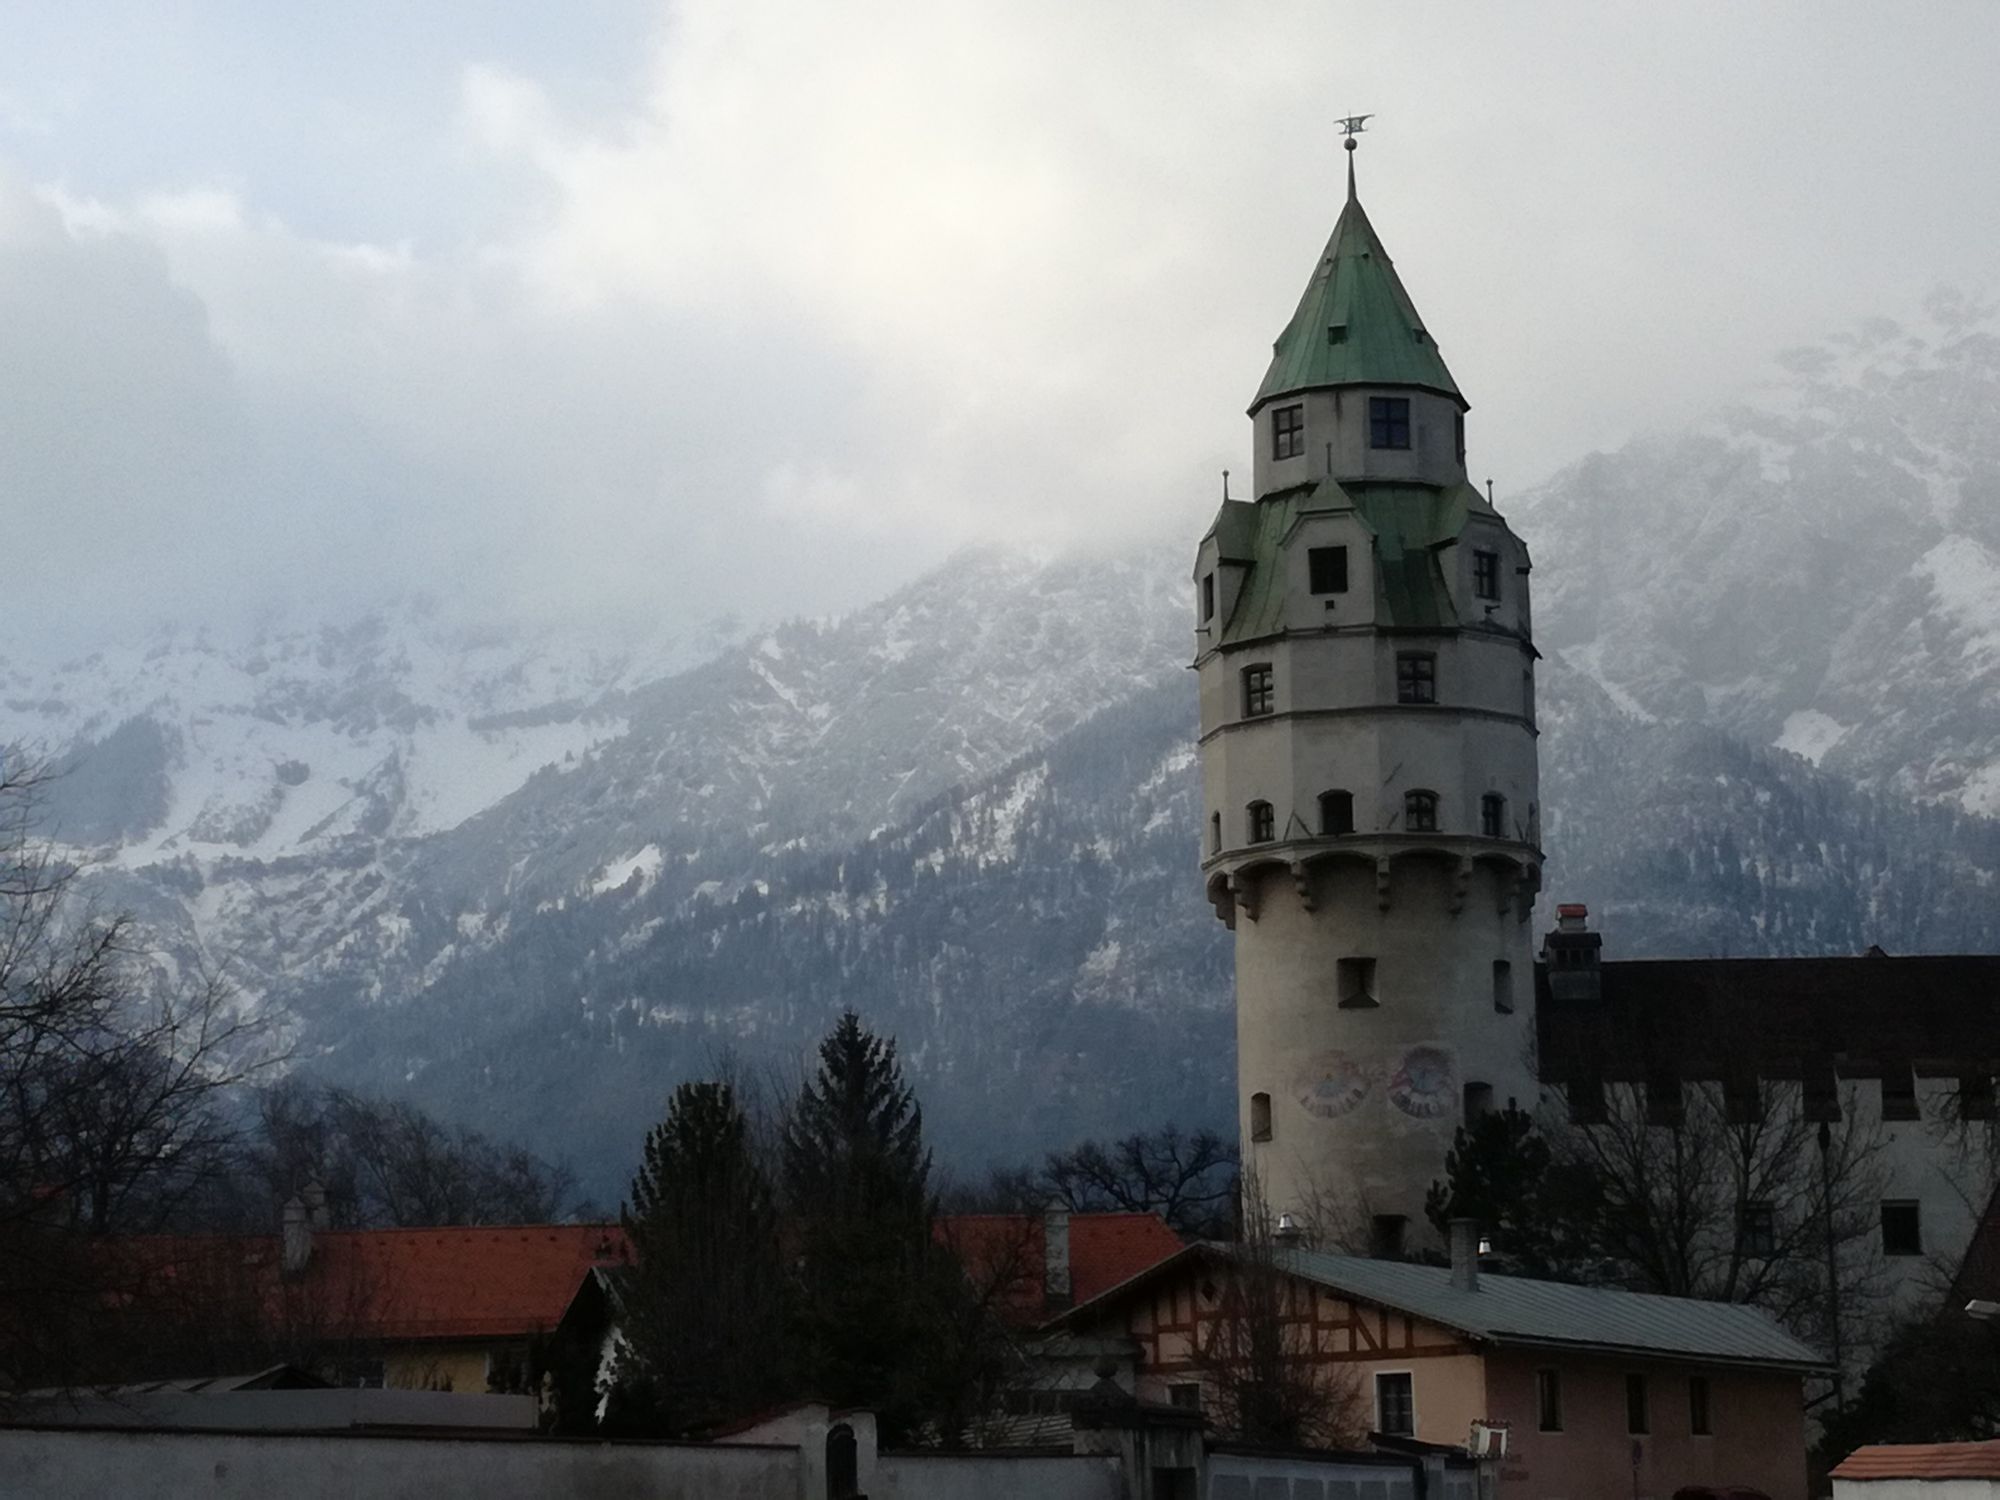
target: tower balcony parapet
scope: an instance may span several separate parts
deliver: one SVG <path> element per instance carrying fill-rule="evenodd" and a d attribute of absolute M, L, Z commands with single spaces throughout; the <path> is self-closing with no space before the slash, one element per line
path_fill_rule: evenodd
<path fill-rule="evenodd" d="M 1289 874 L 1295 897 L 1307 911 L 1315 907 L 1312 875 L 1317 868 L 1345 863 L 1367 866 L 1374 872 L 1377 904 L 1385 913 L 1394 905 L 1394 866 L 1408 860 L 1444 861 L 1455 866 L 1448 909 L 1454 916 L 1464 909 L 1481 867 L 1498 877 L 1500 913 L 1513 912 L 1518 920 L 1526 922 L 1541 884 L 1542 850 L 1521 840 L 1436 832 L 1380 832 L 1369 834 L 1293 837 L 1226 849 L 1202 860 L 1206 891 L 1218 917 L 1233 930 L 1239 914 L 1254 923 L 1269 875 Z"/>

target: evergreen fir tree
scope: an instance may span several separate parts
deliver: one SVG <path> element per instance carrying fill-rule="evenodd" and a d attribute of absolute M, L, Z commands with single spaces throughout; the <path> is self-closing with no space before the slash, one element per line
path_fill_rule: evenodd
<path fill-rule="evenodd" d="M 786 1394 L 790 1375 L 786 1362 L 786 1295 L 775 1196 L 753 1146 L 748 1123 L 730 1084 L 694 1081 L 675 1089 L 666 1119 L 650 1132 L 622 1219 L 637 1253 L 637 1264 L 627 1283 L 624 1329 L 629 1348 L 618 1375 L 628 1394 L 662 1433 L 688 1433 L 762 1407 Z"/>

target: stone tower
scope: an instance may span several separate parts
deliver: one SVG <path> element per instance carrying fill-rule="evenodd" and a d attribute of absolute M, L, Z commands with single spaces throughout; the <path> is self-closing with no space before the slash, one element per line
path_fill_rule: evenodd
<path fill-rule="evenodd" d="M 1199 547 L 1194 571 L 1202 765 L 1207 816 L 1202 868 L 1210 901 L 1234 932 L 1242 1152 L 1273 1213 L 1291 1213 L 1333 1240 L 1392 1253 L 1431 1238 L 1422 1202 L 1466 1116 L 1531 1098 L 1533 971 L 1529 918 L 1541 875 L 1528 552 L 1466 474 L 1464 401 L 1357 198 L 1350 155 L 1346 204 L 1252 404 L 1254 499 L 1227 500 Z"/>

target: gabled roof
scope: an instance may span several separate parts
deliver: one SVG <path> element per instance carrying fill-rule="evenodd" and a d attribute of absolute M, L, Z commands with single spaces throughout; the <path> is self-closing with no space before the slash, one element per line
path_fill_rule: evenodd
<path fill-rule="evenodd" d="M 1046 1282 L 1046 1219 L 1042 1214 L 950 1214 L 938 1220 L 938 1238 L 957 1254 L 975 1283 L 999 1275 L 1008 1279 L 1001 1298 L 1011 1313 L 1026 1322 L 1040 1322 L 1061 1309 L 1048 1301 Z M 1093 1212 L 1068 1215 L 1070 1289 L 1072 1302 L 1087 1301 L 1182 1250 L 1184 1242 L 1156 1214 L 1132 1212 Z"/>
<path fill-rule="evenodd" d="M 1433 390 L 1464 401 L 1353 190 L 1351 179 L 1349 196 L 1313 276 L 1293 316 L 1275 344 L 1272 362 L 1252 404 L 1252 411 L 1273 396 L 1345 384 L 1410 385 Z"/>
<path fill-rule="evenodd" d="M 1861 1447 L 1831 1470 L 1830 1478 L 1851 1480 L 1888 1479 L 1934 1480 L 1953 1478 L 2000 1478 L 2000 1439 L 1974 1442 L 1904 1445 L 1872 1445 Z"/>
<path fill-rule="evenodd" d="M 1404 1313 L 1484 1343 L 1767 1367 L 1808 1372 L 1825 1368 L 1826 1360 L 1755 1308 L 1743 1305 L 1573 1285 L 1482 1273 L 1475 1292 L 1453 1288 L 1449 1268 L 1279 1248 L 1273 1252 L 1282 1270 L 1351 1299 Z M 1057 1321 L 1068 1324 L 1087 1321 L 1098 1311 L 1200 1255 L 1228 1260 L 1235 1247 L 1200 1244 L 1105 1294 L 1093 1308 L 1081 1305 Z"/>
<path fill-rule="evenodd" d="M 295 1277 L 282 1274 L 279 1236 L 155 1236 L 105 1243 L 127 1301 L 178 1296 L 193 1306 L 242 1302 L 276 1321 L 309 1317 L 339 1337 L 368 1341 L 519 1337 L 554 1328 L 587 1272 L 596 1264 L 621 1262 L 630 1252 L 617 1224 L 582 1224 L 314 1231 L 307 1268 Z"/>

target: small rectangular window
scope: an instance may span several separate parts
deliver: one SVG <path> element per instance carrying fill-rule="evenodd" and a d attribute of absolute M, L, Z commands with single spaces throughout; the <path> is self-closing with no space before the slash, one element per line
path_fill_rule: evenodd
<path fill-rule="evenodd" d="M 1802 1097 L 1802 1116 L 1808 1122 L 1837 1123 L 1842 1117 L 1837 1076 L 1831 1058 L 1823 1055 L 1806 1059 L 1803 1068 Z"/>
<path fill-rule="evenodd" d="M 1397 656 L 1397 702 L 1404 704 L 1430 704 L 1436 702 L 1436 657 L 1430 653 L 1406 652 Z"/>
<path fill-rule="evenodd" d="M 1492 984 L 1493 1008 L 1498 1013 L 1511 1014 L 1515 1008 L 1511 964 L 1508 960 L 1494 960 L 1492 966 Z"/>
<path fill-rule="evenodd" d="M 1881 1118 L 1886 1121 L 1911 1121 L 1921 1119 L 1914 1074 L 1908 1063 L 1892 1063 L 1884 1065 L 1882 1081 L 1882 1107 Z"/>
<path fill-rule="evenodd" d="M 1354 832 L 1353 795 L 1345 790 L 1333 790 L 1322 793 L 1319 799 L 1320 815 L 1320 832 L 1322 836 L 1342 836 Z"/>
<path fill-rule="evenodd" d="M 1474 574 L 1475 594 L 1480 600 L 1495 601 L 1500 600 L 1499 557 L 1496 552 L 1481 550 L 1474 552 Z"/>
<path fill-rule="evenodd" d="M 1414 1412 L 1412 1375 L 1406 1372 L 1376 1374 L 1377 1431 L 1384 1435 L 1414 1437 Z"/>
<path fill-rule="evenodd" d="M 1689 1413 L 1691 1434 L 1703 1436 L 1712 1435 L 1709 1380 L 1707 1376 L 1696 1375 L 1689 1378 Z"/>
<path fill-rule="evenodd" d="M 1199 1410 L 1201 1406 L 1201 1385 L 1196 1382 L 1179 1382 L 1168 1385 L 1169 1402 L 1174 1407 L 1189 1410 Z"/>
<path fill-rule="evenodd" d="M 1410 402 L 1408 398 L 1377 396 L 1369 399 L 1371 447 L 1375 449 L 1406 450 L 1410 447 Z"/>
<path fill-rule="evenodd" d="M 1463 1119 L 1468 1124 L 1492 1112 L 1493 1108 L 1493 1087 L 1485 1082 L 1471 1081 L 1463 1084 L 1462 1097 Z"/>
<path fill-rule="evenodd" d="M 1259 664 L 1245 668 L 1242 673 L 1243 695 L 1243 712 L 1245 717 L 1267 716 L 1274 711 L 1274 686 L 1273 667 L 1268 664 Z"/>
<path fill-rule="evenodd" d="M 1626 1394 L 1628 1433 L 1635 1435 L 1647 1435 L 1650 1430 L 1647 1383 L 1647 1378 L 1641 1374 L 1628 1374 L 1626 1378 Z"/>
<path fill-rule="evenodd" d="M 1561 1374 L 1556 1369 L 1542 1369 L 1537 1371 L 1537 1396 L 1538 1430 L 1545 1432 L 1561 1432 L 1563 1426 Z"/>
<path fill-rule="evenodd" d="M 1337 960 L 1338 1005 L 1343 1008 L 1371 1008 L 1379 1003 L 1376 990 L 1376 959 L 1372 957 L 1345 957 Z"/>
<path fill-rule="evenodd" d="M 1282 460 L 1298 456 L 1303 452 L 1303 406 L 1299 403 L 1275 409 L 1273 416 L 1273 460 Z"/>
<path fill-rule="evenodd" d="M 1348 589 L 1348 549 L 1344 545 L 1308 548 L 1309 585 L 1311 594 L 1318 595 L 1345 593 Z"/>
<path fill-rule="evenodd" d="M 1748 1200 L 1740 1205 L 1738 1216 L 1738 1242 L 1742 1255 L 1752 1258 L 1768 1258 L 1775 1254 L 1777 1238 L 1775 1212 L 1772 1204 L 1765 1200 Z"/>
<path fill-rule="evenodd" d="M 1218 811 L 1210 814 L 1210 833 L 1211 853 L 1220 853 L 1222 846 L 1222 838 L 1221 815 Z"/>
<path fill-rule="evenodd" d="M 1481 832 L 1484 837 L 1501 838 L 1506 836 L 1505 820 L 1506 812 L 1506 799 L 1499 794 L 1489 793 L 1481 797 Z"/>
<path fill-rule="evenodd" d="M 1202 618 L 1205 623 L 1212 620 L 1215 614 L 1216 603 L 1215 577 L 1212 572 L 1203 576 L 1201 587 L 1201 600 Z"/>
<path fill-rule="evenodd" d="M 1272 1137 L 1271 1098 L 1268 1092 L 1257 1092 L 1250 1097 L 1250 1134 L 1253 1141 L 1269 1141 Z"/>
<path fill-rule="evenodd" d="M 1404 826 L 1406 832 L 1436 832 L 1438 825 L 1438 798 L 1436 793 L 1425 790 L 1413 790 L 1405 794 L 1405 813 Z"/>
<path fill-rule="evenodd" d="M 1523 671 L 1522 676 L 1522 714 L 1530 725 L 1534 725 L 1536 713 L 1533 671 Z"/>
<path fill-rule="evenodd" d="M 1900 1256 L 1917 1256 L 1923 1253 L 1920 1212 L 1920 1205 L 1914 1201 L 1884 1201 L 1881 1206 L 1882 1249 L 1885 1255 Z"/>

